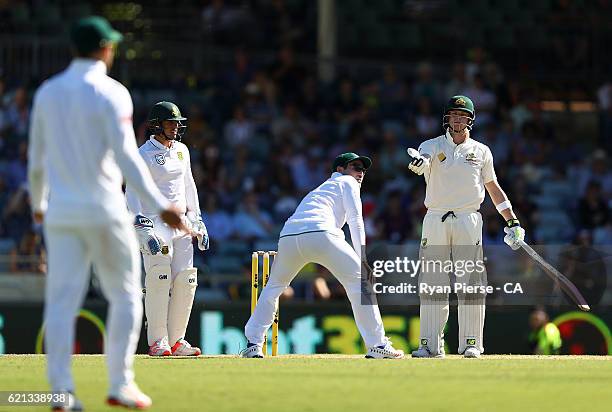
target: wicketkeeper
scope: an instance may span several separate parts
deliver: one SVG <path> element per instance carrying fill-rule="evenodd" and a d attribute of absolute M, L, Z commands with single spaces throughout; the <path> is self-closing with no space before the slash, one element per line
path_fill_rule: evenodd
<path fill-rule="evenodd" d="M 486 271 L 478 269 L 475 264 L 483 259 L 482 244 L 482 217 L 478 210 L 485 197 L 485 189 L 489 194 L 498 211 L 506 221 L 504 241 L 515 250 L 519 248 L 519 242 L 524 239 L 524 231 L 512 210 L 511 203 L 497 181 L 490 149 L 485 145 L 470 138 L 470 132 L 475 120 L 475 109 L 472 101 L 467 96 L 453 96 L 446 105 L 442 123 L 445 134 L 422 143 L 409 166 L 410 170 L 419 175 L 424 175 L 426 184 L 425 204 L 427 211 L 423 224 L 420 255 L 426 261 L 472 261 L 471 270 L 463 270 L 460 277 L 455 269 L 456 282 L 472 286 L 486 286 Z M 420 293 L 420 348 L 412 353 L 412 357 L 444 357 L 443 331 L 449 315 L 448 293 Z M 484 351 L 483 336 L 486 294 L 459 292 L 458 299 L 459 343 L 458 352 L 468 358 L 477 358 Z M 425 283 L 431 286 L 450 286 L 450 274 L 439 270 L 440 265 L 425 265 L 419 276 L 419 284 Z"/>
<path fill-rule="evenodd" d="M 145 269 L 145 310 L 147 321 L 147 332 L 150 356 L 199 356 L 202 350 L 191 346 L 184 338 L 197 286 L 197 269 L 193 267 L 193 250 L 192 237 L 197 236 L 199 250 L 209 249 L 209 237 L 201 216 L 197 191 L 191 170 L 189 149 L 180 140 L 186 130 L 185 119 L 176 104 L 169 102 L 159 102 L 154 105 L 148 116 L 150 138 L 139 149 L 161 193 L 184 214 L 185 224 L 192 230 L 192 235 L 170 228 L 161 221 L 156 211 L 149 209 L 141 203 L 136 193 L 128 185 L 126 192 L 128 207 L 136 216 L 135 227 L 139 238 Z"/>

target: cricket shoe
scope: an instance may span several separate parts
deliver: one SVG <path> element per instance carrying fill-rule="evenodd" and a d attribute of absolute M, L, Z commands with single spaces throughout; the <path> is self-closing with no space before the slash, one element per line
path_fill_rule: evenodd
<path fill-rule="evenodd" d="M 201 348 L 191 346 L 185 339 L 181 338 L 172 346 L 171 351 L 173 356 L 198 356 L 202 354 Z"/>
<path fill-rule="evenodd" d="M 429 348 L 426 346 L 420 346 L 417 350 L 413 351 L 411 355 L 414 358 L 444 358 L 445 356 L 444 350 L 442 349 L 440 353 L 435 354 L 431 352 Z"/>
<path fill-rule="evenodd" d="M 404 352 L 393 347 L 391 342 L 387 337 L 384 345 L 376 346 L 369 348 L 365 358 L 370 359 L 400 359 L 404 358 Z"/>
<path fill-rule="evenodd" d="M 262 358 L 264 357 L 263 353 L 262 346 L 258 345 L 257 344 L 248 342 L 246 348 L 241 351 L 240 355 L 244 358 Z"/>
<path fill-rule="evenodd" d="M 67 395 L 67 401 L 61 402 L 55 401 L 51 403 L 51 411 L 83 411 L 83 407 L 82 404 L 72 393 L 68 392 Z"/>
<path fill-rule="evenodd" d="M 468 346 L 464 352 L 464 358 L 480 358 L 481 354 L 479 350 L 474 346 Z"/>
<path fill-rule="evenodd" d="M 107 404 L 113 406 L 119 406 L 131 409 L 137 409 L 141 410 L 149 408 L 152 404 L 151 398 L 142 392 L 134 382 L 123 386 L 115 393 L 110 393 L 107 399 Z"/>
<path fill-rule="evenodd" d="M 148 356 L 158 357 L 169 356 L 173 353 L 168 343 L 167 337 L 163 337 L 155 341 L 153 345 L 149 347 Z"/>

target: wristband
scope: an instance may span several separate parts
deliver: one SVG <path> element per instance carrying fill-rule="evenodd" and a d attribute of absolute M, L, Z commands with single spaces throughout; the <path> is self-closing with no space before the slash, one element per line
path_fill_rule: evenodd
<path fill-rule="evenodd" d="M 496 205 L 496 207 L 497 211 L 501 213 L 503 210 L 511 208 L 512 206 L 509 200 L 504 201 Z"/>
<path fill-rule="evenodd" d="M 519 220 L 515 218 L 510 218 L 512 219 L 508 219 L 506 223 L 509 228 L 520 226 L 520 224 Z"/>

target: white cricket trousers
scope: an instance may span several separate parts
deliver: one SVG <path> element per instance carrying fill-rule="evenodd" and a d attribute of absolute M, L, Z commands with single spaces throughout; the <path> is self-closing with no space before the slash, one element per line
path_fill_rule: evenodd
<path fill-rule="evenodd" d="M 486 286 L 487 282 L 486 270 L 475 270 L 477 260 L 483 263 L 482 236 L 482 215 L 476 211 L 453 212 L 453 214 L 429 210 L 424 218 L 423 225 L 420 254 L 425 263 L 429 261 L 447 262 L 452 261 L 454 265 L 455 282 L 473 286 Z M 447 293 L 420 294 L 420 344 L 429 348 L 432 353 L 440 353 L 444 345 L 443 331 L 449 316 L 449 297 Z M 458 318 L 459 330 L 458 353 L 463 353 L 467 346 L 476 346 L 482 353 L 484 350 L 483 335 L 486 295 L 477 293 L 458 293 Z M 439 270 L 439 266 L 431 265 L 429 270 L 421 270 L 418 284 L 425 283 L 431 286 L 451 286 L 451 278 L 448 272 Z"/>
<path fill-rule="evenodd" d="M 142 318 L 141 274 L 138 242 L 133 226 L 126 222 L 107 222 L 85 226 L 44 224 L 48 259 L 44 316 L 48 377 L 53 391 L 75 391 L 71 370 L 71 358 L 75 335 L 76 316 L 88 289 L 91 265 L 93 264 L 105 296 L 109 302 L 105 346 L 111 393 L 116 393 L 120 387 L 133 381 L 133 357 L 138 342 Z"/>
<path fill-rule="evenodd" d="M 276 301 L 301 269 L 308 263 L 312 262 L 323 266 L 327 269 L 338 279 L 345 289 L 351 304 L 356 324 L 367 347 L 379 346 L 385 344 L 385 332 L 378 306 L 370 304 L 361 304 L 361 263 L 357 254 L 343 237 L 326 232 L 313 232 L 296 235 L 281 237 L 278 244 L 278 254 L 274 260 L 268 282 L 261 292 L 256 308 L 245 327 L 245 334 L 249 342 L 261 345 L 267 332 L 273 321 L 275 306 Z"/>

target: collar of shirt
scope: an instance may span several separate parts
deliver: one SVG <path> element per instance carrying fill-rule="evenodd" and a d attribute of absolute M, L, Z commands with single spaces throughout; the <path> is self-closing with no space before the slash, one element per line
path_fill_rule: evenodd
<path fill-rule="evenodd" d="M 330 178 L 335 178 L 341 176 L 342 176 L 342 174 L 338 172 L 332 172 L 332 174 Z"/>
<path fill-rule="evenodd" d="M 467 147 L 471 145 L 472 141 L 470 137 L 468 136 L 463 143 L 459 144 L 454 143 L 452 136 L 451 136 L 449 131 L 447 130 L 445 135 L 445 139 L 448 144 L 453 148 L 457 148 L 457 146 L 462 145 L 462 147 Z"/>
<path fill-rule="evenodd" d="M 161 150 L 169 150 L 173 148 L 174 144 L 173 143 L 172 141 L 170 147 L 167 147 L 155 139 L 155 136 L 151 135 L 149 139 L 154 146 Z"/>
<path fill-rule="evenodd" d="M 108 73 L 107 72 L 107 66 L 103 61 L 95 59 L 85 58 L 76 58 L 72 60 L 69 68 L 71 71 L 82 72 L 93 71 L 100 72 L 104 74 Z"/>

